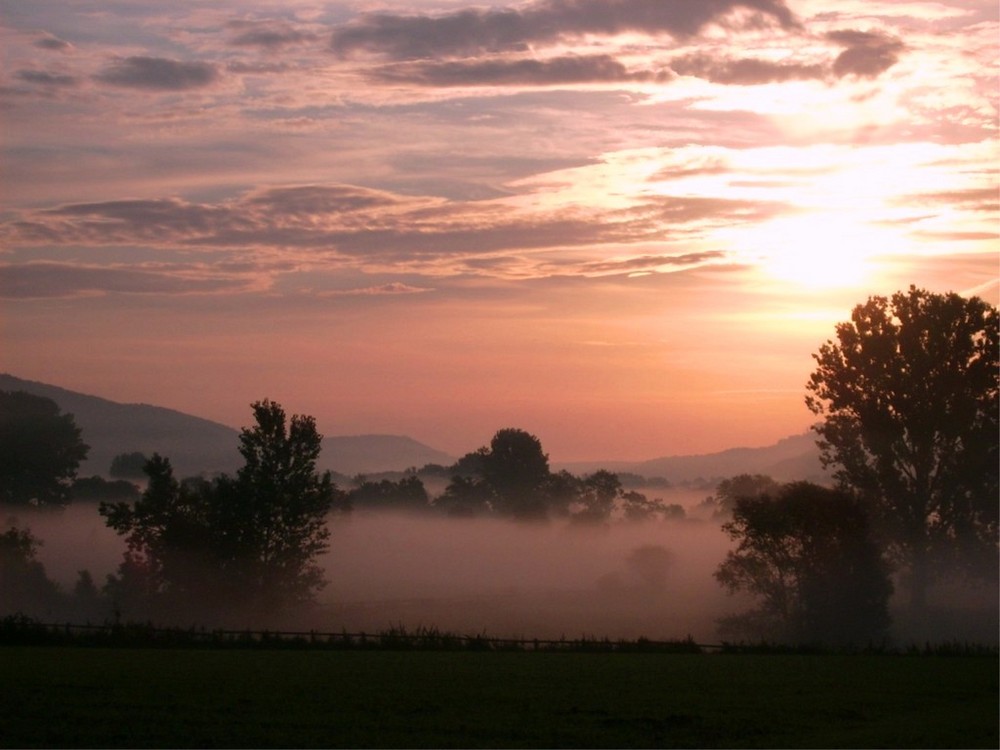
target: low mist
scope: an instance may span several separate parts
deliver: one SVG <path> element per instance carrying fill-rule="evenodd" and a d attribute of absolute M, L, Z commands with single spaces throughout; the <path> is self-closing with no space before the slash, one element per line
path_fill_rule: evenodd
<path fill-rule="evenodd" d="M 733 604 L 711 577 L 730 544 L 716 525 L 698 522 L 645 522 L 592 526 L 562 522 L 527 524 L 490 519 L 454 519 L 384 514 L 358 514 L 337 523 L 334 546 L 323 561 L 330 584 L 320 597 L 333 621 L 354 629 L 369 630 L 403 622 L 407 627 L 432 626 L 451 631 L 545 638 L 586 636 L 665 639 L 691 636 L 706 643 L 714 638 L 715 620 Z"/>
<path fill-rule="evenodd" d="M 301 629 L 370 633 L 401 625 L 410 630 L 424 627 L 465 634 L 485 633 L 494 637 L 557 638 L 597 637 L 664 640 L 692 637 L 699 643 L 718 643 L 718 618 L 750 608 L 749 598 L 728 596 L 712 575 L 733 544 L 714 521 L 698 517 L 702 491 L 676 489 L 663 492 L 665 502 L 684 505 L 688 520 L 622 521 L 593 525 L 560 520 L 544 523 L 523 523 L 492 518 L 458 519 L 434 515 L 360 511 L 331 517 L 330 550 L 319 559 L 328 583 L 318 596 L 318 607 L 268 622 L 204 622 L 206 626 Z M 51 579 L 69 593 L 81 570 L 88 570 L 99 588 L 120 563 L 125 546 L 91 504 L 77 503 L 58 513 L 6 508 L 0 519 L 27 528 L 43 543 L 36 554 Z M 940 583 L 932 593 L 932 617 L 918 623 L 909 618 L 898 581 L 892 607 L 894 640 L 899 643 L 956 640 L 996 645 L 998 638 L 998 596 L 994 587 L 951 580 Z M 177 624 L 193 624 L 183 613 L 177 613 Z M 26 613 L 44 618 L 47 613 Z"/>

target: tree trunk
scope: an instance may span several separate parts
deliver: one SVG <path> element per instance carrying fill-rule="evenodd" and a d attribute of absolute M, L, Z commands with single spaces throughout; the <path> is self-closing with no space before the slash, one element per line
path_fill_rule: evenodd
<path fill-rule="evenodd" d="M 925 550 L 919 547 L 914 549 L 912 560 L 909 580 L 910 608 L 912 615 L 920 617 L 926 613 L 927 607 L 927 591 L 930 580 L 929 560 Z"/>

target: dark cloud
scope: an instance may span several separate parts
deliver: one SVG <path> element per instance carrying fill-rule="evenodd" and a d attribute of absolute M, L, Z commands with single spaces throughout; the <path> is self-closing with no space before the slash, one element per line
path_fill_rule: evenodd
<path fill-rule="evenodd" d="M 0 265 L 0 298 L 50 298 L 112 293 L 137 294 L 176 294 L 215 293 L 245 289 L 248 285 L 245 279 L 193 275 L 186 271 L 178 274 L 175 269 L 163 268 L 156 270 L 114 267 L 77 266 L 63 263 L 33 262 L 34 263 Z"/>
<path fill-rule="evenodd" d="M 203 62 L 186 62 L 163 58 L 136 56 L 117 60 L 95 77 L 99 80 L 110 85 L 140 89 L 166 91 L 180 91 L 201 88 L 214 83 L 219 75 L 215 65 Z"/>
<path fill-rule="evenodd" d="M 859 77 L 874 78 L 894 65 L 898 60 L 900 54 L 905 48 L 903 42 L 896 38 L 882 33 L 851 30 L 841 30 L 827 33 L 826 38 L 847 48 L 834 60 L 832 71 L 837 76 L 855 75 Z"/>
<path fill-rule="evenodd" d="M 376 13 L 338 28 L 332 34 L 331 49 L 342 56 L 360 52 L 384 55 L 397 60 L 476 56 L 489 53 L 523 51 L 531 45 L 584 35 L 615 35 L 630 32 L 686 37 L 698 33 L 703 27 L 736 9 L 752 10 L 751 25 L 776 24 L 788 28 L 798 25 L 791 12 L 781 0 L 540 0 L 522 8 L 468 9 L 437 16 Z"/>
<path fill-rule="evenodd" d="M 75 77 L 63 74 L 56 74 L 43 71 L 31 70 L 20 70 L 15 73 L 15 77 L 25 82 L 47 87 L 69 87 L 77 85 L 78 79 Z"/>
<path fill-rule="evenodd" d="M 505 59 L 435 62 L 417 62 L 401 63 L 374 68 L 370 73 L 371 77 L 387 82 L 401 82 L 429 86 L 502 85 L 523 85 L 538 86 L 576 84 L 580 83 L 665 81 L 671 77 L 670 72 L 631 71 L 611 56 L 605 55 L 563 56 L 544 60 L 528 59 L 511 60 Z"/>
<path fill-rule="evenodd" d="M 228 25 L 235 35 L 229 40 L 232 45 L 241 46 L 259 47 L 269 50 L 277 50 L 284 47 L 314 40 L 315 35 L 297 30 L 284 21 L 232 21 Z"/>
<path fill-rule="evenodd" d="M 676 59 L 671 62 L 671 68 L 679 75 L 700 77 L 716 83 L 742 85 L 752 85 L 795 80 L 820 79 L 825 77 L 826 71 L 822 65 L 769 61 L 750 58 L 726 59 L 716 59 L 704 54 L 695 54 Z"/>
<path fill-rule="evenodd" d="M 46 35 L 33 42 L 33 46 L 43 49 L 54 51 L 65 52 L 71 50 L 73 46 L 69 43 L 52 35 Z"/>
<path fill-rule="evenodd" d="M 651 271 L 664 266 L 681 267 L 700 265 L 714 261 L 723 260 L 726 256 L 722 251 L 706 251 L 676 255 L 644 255 L 622 260 L 604 261 L 585 264 L 582 269 L 586 273 L 633 273 L 641 271 Z"/>

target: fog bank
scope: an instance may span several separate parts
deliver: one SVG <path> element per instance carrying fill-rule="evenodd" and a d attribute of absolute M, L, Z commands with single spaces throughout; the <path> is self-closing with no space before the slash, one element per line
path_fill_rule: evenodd
<path fill-rule="evenodd" d="M 322 559 L 330 583 L 321 596 L 330 620 L 349 629 L 371 630 L 402 623 L 411 628 L 422 625 L 453 631 L 547 638 L 593 636 L 664 639 L 692 636 L 703 641 L 714 639 L 715 620 L 735 605 L 711 577 L 730 544 L 717 525 L 697 522 L 619 523 L 597 526 L 568 523 L 526 524 L 490 519 L 453 519 L 433 517 L 358 513 L 335 524 L 332 551 Z"/>

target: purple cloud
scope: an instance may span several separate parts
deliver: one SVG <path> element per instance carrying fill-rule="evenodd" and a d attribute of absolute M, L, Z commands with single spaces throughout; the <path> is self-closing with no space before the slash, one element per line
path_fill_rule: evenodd
<path fill-rule="evenodd" d="M 68 87 L 77 85 L 78 81 L 76 77 L 63 74 L 50 73 L 45 71 L 29 70 L 20 70 L 15 73 L 15 77 L 23 81 L 37 85 L 47 87 Z"/>
<path fill-rule="evenodd" d="M 189 269 L 173 269 L 168 267 L 150 270 L 137 268 L 79 266 L 65 263 L 43 262 L 0 265 L 0 298 L 16 299 L 65 297 L 111 293 L 134 294 L 201 294 L 245 290 L 249 285 L 246 279 L 192 274 Z"/>
<path fill-rule="evenodd" d="M 433 62 L 429 61 L 407 62 L 373 68 L 370 77 L 385 82 L 400 82 L 426 86 L 517 85 L 539 86 L 587 83 L 600 83 L 664 81 L 672 77 L 668 71 L 631 71 L 610 55 L 564 56 L 544 60 L 528 59 L 511 60 L 503 59 Z"/>
<path fill-rule="evenodd" d="M 894 65 L 905 46 L 899 39 L 882 33 L 850 30 L 828 32 L 825 38 L 847 47 L 833 62 L 833 73 L 839 77 L 850 75 L 868 78 L 874 78 Z"/>
<path fill-rule="evenodd" d="M 48 34 L 33 42 L 33 46 L 43 49 L 61 52 L 65 52 L 73 49 L 71 44 L 50 34 Z"/>
<path fill-rule="evenodd" d="M 742 85 L 753 85 L 794 80 L 823 79 L 827 70 L 822 65 L 782 62 L 775 62 L 750 58 L 726 59 L 717 59 L 705 54 L 694 54 L 675 59 L 671 63 L 671 68 L 679 75 L 700 77 L 716 83 Z"/>
<path fill-rule="evenodd" d="M 184 62 L 171 59 L 135 56 L 117 60 L 96 76 L 97 80 L 111 85 L 139 89 L 163 91 L 182 91 L 205 87 L 215 82 L 219 76 L 215 65 L 203 62 Z"/>
<path fill-rule="evenodd" d="M 384 55 L 395 60 L 406 60 L 477 56 L 482 54 L 526 50 L 530 45 L 589 34 L 610 36 L 630 32 L 686 37 L 696 34 L 705 26 L 737 8 L 752 11 L 751 25 L 776 24 L 786 28 L 798 26 L 794 16 L 781 0 L 570 0 L 540 0 L 523 8 L 467 9 L 443 15 L 401 15 L 382 13 L 366 15 L 361 20 L 336 28 L 331 39 L 331 49 L 342 56 L 360 52 Z"/>
<path fill-rule="evenodd" d="M 229 42 L 233 45 L 237 46 L 260 47 L 272 51 L 288 46 L 314 40 L 315 35 L 297 30 L 284 21 L 232 21 L 228 25 L 235 33 Z"/>

